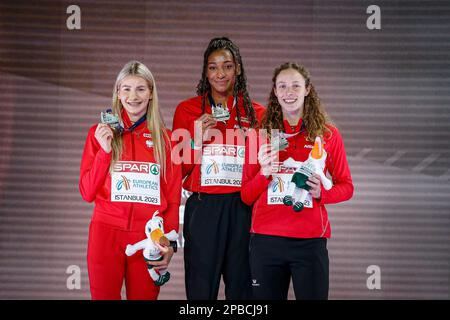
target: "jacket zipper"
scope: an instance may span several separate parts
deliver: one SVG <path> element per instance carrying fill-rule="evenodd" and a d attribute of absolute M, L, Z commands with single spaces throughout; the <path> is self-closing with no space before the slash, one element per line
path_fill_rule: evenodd
<path fill-rule="evenodd" d="M 131 224 L 133 216 L 134 207 L 134 203 L 132 201 L 130 208 L 128 221 L 127 230 L 130 230 L 131 228 Z M 136 161 L 135 156 L 135 147 L 133 135 L 133 131 L 131 132 L 130 133 L 131 144 L 132 154 L 132 161 Z"/>

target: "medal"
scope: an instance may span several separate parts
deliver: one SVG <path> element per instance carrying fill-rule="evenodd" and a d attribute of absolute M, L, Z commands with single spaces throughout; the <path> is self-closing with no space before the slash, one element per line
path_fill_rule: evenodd
<path fill-rule="evenodd" d="M 208 99 L 211 107 L 212 113 L 213 118 L 217 121 L 221 121 L 225 123 L 230 117 L 230 112 L 229 112 L 227 107 L 224 108 L 221 103 L 220 103 L 216 105 L 213 98 L 211 94 L 208 94 Z M 234 99 L 233 108 L 236 103 L 236 99 Z"/>
<path fill-rule="evenodd" d="M 273 151 L 281 151 L 285 150 L 288 146 L 289 144 L 287 139 L 281 131 L 279 134 L 272 136 L 271 141 L 271 146 Z"/>
<path fill-rule="evenodd" d="M 211 106 L 212 110 L 212 114 L 215 120 L 224 122 L 230 119 L 230 115 L 229 111 L 223 108 L 221 103 L 220 103 L 216 106 L 213 105 Z"/>

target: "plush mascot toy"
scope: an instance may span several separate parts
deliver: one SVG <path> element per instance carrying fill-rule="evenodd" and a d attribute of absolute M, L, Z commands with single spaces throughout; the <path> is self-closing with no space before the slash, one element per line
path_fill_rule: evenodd
<path fill-rule="evenodd" d="M 171 241 L 176 241 L 178 237 L 177 231 L 173 230 L 167 234 L 164 234 L 163 219 L 162 217 L 158 216 L 158 210 L 154 212 L 154 213 L 152 218 L 146 223 L 145 232 L 147 238 L 133 245 L 127 245 L 125 253 L 128 257 L 134 254 L 139 250 L 143 249 L 143 254 L 145 261 L 161 261 L 163 257 L 159 248 L 154 243 L 158 243 L 163 246 L 169 246 Z M 170 277 L 170 273 L 165 269 L 155 270 L 152 265 L 147 265 L 150 276 L 158 287 L 169 281 Z"/>
<path fill-rule="evenodd" d="M 299 162 L 289 158 L 283 162 L 283 165 L 288 168 L 294 168 L 296 169 L 294 173 L 290 184 L 287 189 L 287 194 L 283 199 L 283 203 L 289 206 L 293 206 L 294 211 L 299 212 L 303 209 L 306 198 L 310 189 L 306 182 L 310 176 L 311 176 L 315 173 L 319 175 L 322 184 L 327 191 L 332 188 L 332 182 L 325 175 L 323 171 L 325 167 L 325 163 L 327 155 L 326 151 L 323 149 L 321 139 L 320 137 L 316 137 L 314 146 L 308 158 L 305 162 Z"/>

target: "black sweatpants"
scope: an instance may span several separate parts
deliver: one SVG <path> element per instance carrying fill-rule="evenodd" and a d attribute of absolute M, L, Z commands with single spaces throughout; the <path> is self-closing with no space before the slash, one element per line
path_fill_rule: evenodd
<path fill-rule="evenodd" d="M 297 300 L 304 299 L 310 300 L 317 299 L 328 299 L 329 281 L 329 262 L 326 238 L 299 239 L 258 234 L 252 234 L 250 241 L 250 260 L 252 283 L 252 290 L 254 299 L 286 300 L 288 293 L 291 276 L 292 278 L 294 291 Z"/>
<path fill-rule="evenodd" d="M 241 201 L 240 193 L 214 195 L 193 193 L 187 201 L 185 208 L 183 232 L 185 240 L 184 246 L 185 280 L 187 299 L 216 300 L 220 284 L 221 275 L 223 275 L 226 299 L 249 299 L 251 295 L 249 257 L 249 243 L 251 215 L 251 209 Z"/>

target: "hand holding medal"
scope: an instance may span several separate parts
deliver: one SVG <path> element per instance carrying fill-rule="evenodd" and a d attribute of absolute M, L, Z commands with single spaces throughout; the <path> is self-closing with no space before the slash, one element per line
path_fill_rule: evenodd
<path fill-rule="evenodd" d="M 112 149 L 111 144 L 114 134 L 113 130 L 120 130 L 121 128 L 119 118 L 115 115 L 113 115 L 110 109 L 109 109 L 104 112 L 101 112 L 101 121 L 98 125 L 95 132 L 95 137 L 103 150 L 107 153 L 110 153 Z"/>
<path fill-rule="evenodd" d="M 271 144 L 263 144 L 260 148 L 259 152 L 258 153 L 258 161 L 261 167 L 261 171 L 260 171 L 264 176 L 269 177 L 271 174 L 273 164 L 278 160 L 278 153 L 275 149 L 274 151 Z"/>
<path fill-rule="evenodd" d="M 213 127 L 216 126 L 217 122 L 215 118 L 210 114 L 205 113 L 195 121 L 194 143 L 194 147 L 201 148 L 203 141 L 205 137 L 208 133 L 208 130 Z"/>

